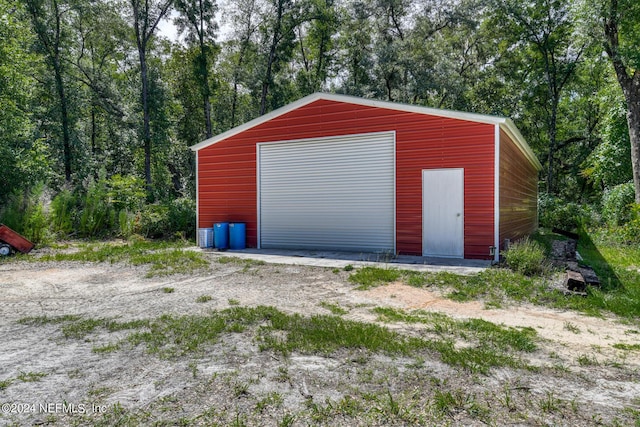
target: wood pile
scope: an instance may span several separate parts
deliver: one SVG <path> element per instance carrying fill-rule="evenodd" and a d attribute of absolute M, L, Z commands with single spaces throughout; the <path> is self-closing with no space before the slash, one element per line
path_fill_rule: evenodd
<path fill-rule="evenodd" d="M 587 286 L 591 286 L 600 287 L 600 281 L 592 268 L 588 266 L 582 265 L 578 262 L 577 243 L 577 235 L 575 240 L 573 237 L 566 240 L 557 240 L 552 242 L 552 251 L 553 263 L 561 267 L 565 268 L 566 272 L 563 285 L 566 290 L 566 293 L 586 296 Z M 559 233 L 566 235 L 570 233 Z"/>

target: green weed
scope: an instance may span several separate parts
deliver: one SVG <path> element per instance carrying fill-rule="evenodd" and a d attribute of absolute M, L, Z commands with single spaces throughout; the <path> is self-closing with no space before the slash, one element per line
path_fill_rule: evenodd
<path fill-rule="evenodd" d="M 375 267 L 363 267 L 358 270 L 349 277 L 349 281 L 359 285 L 357 289 L 364 290 L 397 280 L 401 277 L 400 271 L 396 269 L 386 269 Z"/>
<path fill-rule="evenodd" d="M 47 376 L 49 374 L 42 372 L 23 372 L 21 371 L 17 377 L 17 379 L 23 382 L 36 382 L 40 381 L 43 377 Z"/>
<path fill-rule="evenodd" d="M 614 348 L 623 350 L 634 351 L 640 350 L 640 344 L 631 344 L 617 343 L 612 345 Z"/>
<path fill-rule="evenodd" d="M 349 312 L 338 305 L 324 301 L 321 301 L 319 305 L 324 308 L 330 311 L 332 314 L 340 316 L 348 313 Z"/>
<path fill-rule="evenodd" d="M 502 253 L 505 259 L 506 265 L 515 272 L 528 276 L 539 275 L 546 275 L 551 270 L 546 260 L 544 247 L 537 242 L 528 238 L 517 241 L 511 245 L 508 250 Z"/>
<path fill-rule="evenodd" d="M 43 256 L 37 259 L 41 261 L 55 261 L 108 262 L 112 263 L 125 262 L 134 265 L 150 265 L 147 277 L 177 274 L 185 274 L 208 268 L 209 264 L 202 253 L 181 248 L 191 243 L 184 241 L 177 241 L 173 242 L 163 241 L 133 240 L 128 242 L 112 242 L 80 244 L 78 252 L 68 253 L 57 253 Z"/>
<path fill-rule="evenodd" d="M 202 295 L 197 298 L 196 297 L 196 302 L 201 303 L 205 303 L 212 300 L 213 299 L 212 296 L 208 295 Z"/>
<path fill-rule="evenodd" d="M 579 334 L 581 333 L 581 329 L 580 331 L 579 327 L 572 323 L 567 321 L 567 322 L 564 323 L 564 329 L 569 331 L 575 334 Z"/>
<path fill-rule="evenodd" d="M 217 258 L 217 262 L 223 264 L 235 264 L 247 266 L 257 266 L 266 265 L 265 261 L 261 260 L 257 260 L 248 258 L 243 258 L 231 256 L 222 256 Z"/>
<path fill-rule="evenodd" d="M 95 353 L 100 354 L 104 354 L 114 352 L 120 350 L 121 346 L 120 344 L 116 343 L 111 343 L 106 345 L 92 348 L 92 352 Z"/>

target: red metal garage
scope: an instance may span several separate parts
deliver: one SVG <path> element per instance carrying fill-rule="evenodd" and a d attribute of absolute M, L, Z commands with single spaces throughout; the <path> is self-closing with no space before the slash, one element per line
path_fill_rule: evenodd
<path fill-rule="evenodd" d="M 316 93 L 193 146 L 197 163 L 197 204 L 198 228 L 211 227 L 213 223 L 227 221 L 246 222 L 248 247 L 326 249 L 395 253 L 431 256 L 490 259 L 491 247 L 500 247 L 504 239 L 515 239 L 535 230 L 537 223 L 537 176 L 541 165 L 512 121 L 505 118 L 435 109 L 332 94 Z"/>

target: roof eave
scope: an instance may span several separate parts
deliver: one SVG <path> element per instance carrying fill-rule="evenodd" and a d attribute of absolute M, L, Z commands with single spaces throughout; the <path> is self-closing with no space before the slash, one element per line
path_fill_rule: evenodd
<path fill-rule="evenodd" d="M 542 166 L 531 148 L 527 143 L 524 137 L 520 132 L 512 120 L 507 118 L 500 126 L 507 134 L 513 141 L 519 149 L 536 169 L 538 171 L 542 170 Z"/>

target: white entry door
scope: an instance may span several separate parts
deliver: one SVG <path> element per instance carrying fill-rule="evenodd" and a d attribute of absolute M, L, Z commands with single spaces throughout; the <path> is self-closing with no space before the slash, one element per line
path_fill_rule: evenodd
<path fill-rule="evenodd" d="M 422 178 L 423 228 L 423 256 L 428 256 L 458 258 L 464 258 L 464 169 L 451 168 L 453 169 L 443 169 L 423 170 Z"/>

